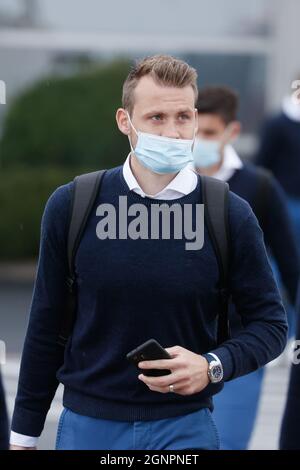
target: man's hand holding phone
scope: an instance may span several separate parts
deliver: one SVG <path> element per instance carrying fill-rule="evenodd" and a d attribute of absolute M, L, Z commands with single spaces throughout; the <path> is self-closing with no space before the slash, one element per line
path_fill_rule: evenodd
<path fill-rule="evenodd" d="M 144 372 L 137 377 L 148 386 L 150 390 L 162 393 L 168 393 L 173 392 L 182 395 L 190 395 L 201 392 L 210 382 L 208 375 L 208 362 L 203 356 L 194 353 L 180 346 L 169 347 L 164 349 L 169 358 L 155 359 L 148 359 L 147 354 L 144 354 L 146 360 L 142 360 L 135 363 L 139 369 Z M 139 354 L 133 352 L 133 357 L 139 358 Z M 148 375 L 149 370 L 153 373 Z M 153 374 L 155 370 L 155 377 Z"/>

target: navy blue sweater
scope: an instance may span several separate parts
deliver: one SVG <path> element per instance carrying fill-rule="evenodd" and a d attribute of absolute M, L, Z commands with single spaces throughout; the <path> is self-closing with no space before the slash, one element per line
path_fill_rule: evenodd
<path fill-rule="evenodd" d="M 283 188 L 290 197 L 300 198 L 300 122 L 293 121 L 287 117 L 283 112 L 282 114 L 269 119 L 264 126 L 261 138 L 261 145 L 256 160 L 257 164 L 265 167 L 271 170 L 274 175 L 281 184 Z"/>
<path fill-rule="evenodd" d="M 101 190 L 95 202 L 76 256 L 75 263 L 78 281 L 78 311 L 72 339 L 67 346 L 64 358 L 56 343 L 64 302 L 67 267 L 66 244 L 72 183 L 59 187 L 49 198 L 42 219 L 40 250 L 37 274 L 30 312 L 30 317 L 22 357 L 18 390 L 13 417 L 12 429 L 16 432 L 34 436 L 40 435 L 44 425 L 45 418 L 59 382 L 65 384 L 64 405 L 80 414 L 114 420 L 154 420 L 185 414 L 204 407 L 212 407 L 211 396 L 222 388 L 222 384 L 210 385 L 201 392 L 187 396 L 154 392 L 137 379 L 139 371 L 125 359 L 126 353 L 150 338 L 155 338 L 165 347 L 179 345 L 199 354 L 214 351 L 223 363 L 225 381 L 252 371 L 278 356 L 285 346 L 287 329 L 285 314 L 266 254 L 262 232 L 248 203 L 230 192 L 229 213 L 232 245 L 230 287 L 235 305 L 246 327 L 239 336 L 217 346 L 216 339 L 218 265 L 206 229 L 203 249 L 195 251 L 185 250 L 185 239 L 117 239 L 98 240 L 95 227 L 101 218 L 95 214 L 100 203 L 109 203 L 118 208 L 118 196 L 127 196 L 129 206 L 137 202 L 145 204 L 195 204 L 201 202 L 200 177 L 196 189 L 188 195 L 172 201 L 154 201 L 148 197 L 144 198 L 129 190 L 122 173 L 122 166 L 106 172 Z"/>

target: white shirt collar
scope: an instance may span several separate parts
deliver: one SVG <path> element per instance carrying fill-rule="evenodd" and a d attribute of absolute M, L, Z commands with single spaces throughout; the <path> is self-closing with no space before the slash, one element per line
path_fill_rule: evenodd
<path fill-rule="evenodd" d="M 285 115 L 290 119 L 297 122 L 300 122 L 300 104 L 296 103 L 293 99 L 292 97 L 288 96 L 286 97 L 285 97 L 282 103 L 282 108 Z"/>
<path fill-rule="evenodd" d="M 212 176 L 223 181 L 228 181 L 232 177 L 236 170 L 242 168 L 243 164 L 241 160 L 232 145 L 227 144 L 224 149 L 224 155 L 222 164 L 218 171 Z"/>
<path fill-rule="evenodd" d="M 155 199 L 164 199 L 166 200 L 179 198 L 192 192 L 196 188 L 197 184 L 197 175 L 193 172 L 191 168 L 186 167 L 180 171 L 168 185 L 161 191 L 154 195 L 145 194 L 134 176 L 130 166 L 130 154 L 129 154 L 123 166 L 123 175 L 129 189 L 144 197 L 146 196 Z"/>
<path fill-rule="evenodd" d="M 223 161 L 220 168 L 212 176 L 215 178 L 224 181 L 228 181 L 233 175 L 236 170 L 243 167 L 242 161 L 233 147 L 229 144 L 227 144 L 224 149 L 224 154 Z M 190 167 L 196 171 L 193 164 L 191 162 Z"/>

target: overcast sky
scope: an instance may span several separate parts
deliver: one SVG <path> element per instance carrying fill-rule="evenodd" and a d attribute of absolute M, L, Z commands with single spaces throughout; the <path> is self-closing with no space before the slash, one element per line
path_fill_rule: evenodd
<path fill-rule="evenodd" d="M 258 25 L 265 19 L 274 0 L 252 0 L 247 2 L 240 0 L 124 0 L 36 0 L 39 6 L 40 14 L 45 23 L 56 29 L 74 31 L 129 32 L 137 33 L 141 32 L 152 33 L 173 32 L 211 35 L 228 34 L 235 34 Z M 21 8 L 25 0 L 0 0 L 0 9 L 15 12 Z"/>

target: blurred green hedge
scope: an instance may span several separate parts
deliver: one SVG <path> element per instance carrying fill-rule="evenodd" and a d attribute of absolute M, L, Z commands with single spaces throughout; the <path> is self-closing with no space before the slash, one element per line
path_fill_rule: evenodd
<path fill-rule="evenodd" d="M 109 168 L 122 164 L 130 150 L 127 138 L 120 133 L 116 125 L 115 116 L 116 109 L 121 106 L 122 84 L 129 71 L 129 63 L 118 61 L 71 77 L 49 78 L 42 80 L 16 98 L 7 113 L 4 124 L 0 148 L 0 260 L 28 259 L 38 255 L 41 217 L 46 201 L 55 188 L 72 180 L 75 175 L 102 168 Z"/>
<path fill-rule="evenodd" d="M 48 78 L 41 81 L 18 97 L 10 107 L 4 125 L 2 138 L 0 144 L 0 154 L 1 168 L 8 168 L 15 164 L 23 164 L 27 166 L 38 167 L 57 165 L 70 167 L 76 165 L 84 166 L 95 165 L 99 167 L 111 167 L 120 164 L 129 148 L 127 138 L 121 134 L 117 127 L 115 117 L 116 110 L 121 104 L 122 84 L 129 70 L 129 64 L 125 62 L 116 62 L 94 70 L 66 78 Z"/>
<path fill-rule="evenodd" d="M 89 168 L 78 167 L 70 169 L 56 168 L 34 169 L 16 168 L 1 172 L 0 185 L 0 210 L 1 214 L 0 221 L 0 260 L 3 261 L 25 259 L 32 259 L 37 257 L 39 245 L 41 219 L 46 202 L 50 195 L 57 187 L 70 181 L 78 174 L 84 173 L 91 170 Z"/>

